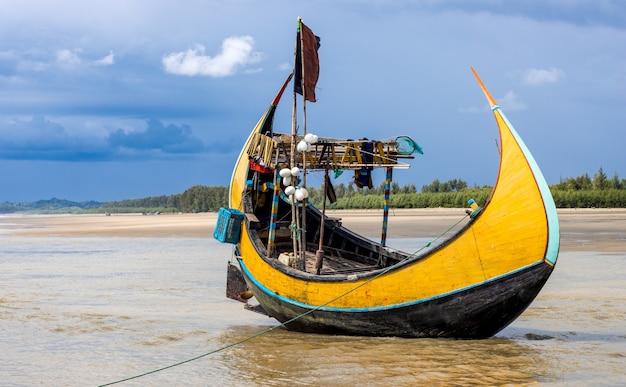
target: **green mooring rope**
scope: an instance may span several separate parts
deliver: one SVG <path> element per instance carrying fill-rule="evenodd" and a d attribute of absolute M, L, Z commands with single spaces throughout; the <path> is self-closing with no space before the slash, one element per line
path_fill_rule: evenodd
<path fill-rule="evenodd" d="M 423 246 L 402 260 L 395 264 L 386 268 L 376 275 L 359 285 L 332 299 L 327 302 L 284 322 L 261 331 L 253 335 L 211 351 L 177 363 L 140 374 L 97 386 L 100 387 L 109 386 L 131 380 L 136 379 L 172 368 L 197 360 L 233 347 L 261 336 L 282 327 L 286 327 L 286 325 L 310 314 L 349 294 L 366 285 L 385 274 L 394 269 L 413 257 L 439 239 L 444 235 L 450 231 L 465 219 L 469 215 L 465 215 L 456 222 L 449 228 L 438 235 L 432 240 L 428 242 Z"/>
<path fill-rule="evenodd" d="M 301 236 L 302 233 L 306 233 L 306 229 L 301 228 L 297 227 L 297 224 L 295 223 L 291 223 L 289 227 L 289 228 L 291 231 L 292 238 L 296 240 L 300 240 Z"/>

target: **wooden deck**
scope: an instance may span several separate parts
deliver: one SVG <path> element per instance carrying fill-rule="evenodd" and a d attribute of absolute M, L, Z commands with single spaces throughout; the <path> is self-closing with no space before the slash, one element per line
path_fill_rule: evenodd
<path fill-rule="evenodd" d="M 378 269 L 378 266 L 367 265 L 357 262 L 341 258 L 333 255 L 325 254 L 324 257 L 322 269 L 320 273 L 321 275 L 342 274 L 346 274 Z M 306 273 L 316 274 L 316 254 L 307 251 L 306 256 Z"/>

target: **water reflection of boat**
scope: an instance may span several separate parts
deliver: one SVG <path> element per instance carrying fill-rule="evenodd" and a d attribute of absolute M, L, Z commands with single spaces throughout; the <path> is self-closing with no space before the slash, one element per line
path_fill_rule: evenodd
<path fill-rule="evenodd" d="M 482 208 L 474 205 L 465 226 L 441 245 L 421 254 L 406 253 L 386 248 L 386 211 L 383 221 L 383 237 L 380 244 L 353 232 L 325 214 L 325 200 L 321 210 L 312 206 L 307 199 L 306 172 L 317 171 L 325 172 L 323 192 L 332 198 L 332 187 L 328 172 L 335 170 L 353 170 L 357 181 L 368 184 L 368 172 L 375 168 L 386 168 L 388 187 L 393 168 L 400 168 L 419 148 L 410 138 L 403 136 L 384 141 L 335 139 L 315 136 L 306 129 L 306 101 L 315 101 L 314 90 L 318 69 L 317 52 L 319 39 L 299 20 L 295 67 L 293 123 L 291 134 L 275 133 L 272 125 L 276 108 L 290 80 L 290 76 L 250 134 L 235 165 L 230 187 L 229 208 L 221 210 L 216 229 L 218 240 L 234 243 L 235 264 L 229 263 L 227 295 L 237 300 L 244 291 L 251 291 L 260 304 L 259 309 L 278 320 L 291 330 L 322 333 L 379 336 L 477 338 L 490 337 L 515 320 L 535 298 L 553 270 L 559 250 L 559 226 L 555 206 L 548 187 L 532 155 L 473 69 L 474 74 L 492 109 L 500 132 L 500 168 L 496 184 L 489 200 Z M 298 133 L 296 110 L 297 94 L 303 95 L 304 118 L 303 133 Z"/>
<path fill-rule="evenodd" d="M 555 371 L 549 360 L 549 350 L 523 341 L 496 337 L 486 340 L 475 341 L 423 339 L 417 347 L 413 340 L 396 340 L 392 338 L 370 337 L 360 337 L 356 341 L 354 337 L 326 335 L 303 335 L 283 330 L 278 330 L 234 347 L 220 354 L 219 363 L 210 369 L 214 370 L 227 369 L 229 374 L 216 374 L 227 386 L 232 379 L 234 384 L 254 384 L 261 380 L 282 385 L 332 386 L 359 385 L 373 386 L 448 385 L 531 385 L 553 380 Z M 257 334 L 261 326 L 231 326 L 217 338 L 219 345 L 226 345 Z"/>

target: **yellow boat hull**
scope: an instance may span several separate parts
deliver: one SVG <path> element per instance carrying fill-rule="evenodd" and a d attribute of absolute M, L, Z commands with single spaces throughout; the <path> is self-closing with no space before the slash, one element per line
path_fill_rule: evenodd
<path fill-rule="evenodd" d="M 495 334 L 521 314 L 536 296 L 552 271 L 557 258 L 559 245 L 559 229 L 555 206 L 546 183 L 535 161 L 519 136 L 476 75 L 492 107 L 500 133 L 501 155 L 499 174 L 491 197 L 479 213 L 458 233 L 443 244 L 420 256 L 408 257 L 395 265 L 355 274 L 324 276 L 298 271 L 269 258 L 265 250 L 259 247 L 258 237 L 249 222 L 243 222 L 239 241 L 234 248 L 244 281 L 267 313 L 286 325 L 290 329 L 308 332 L 381 336 L 484 338 Z M 230 194 L 230 206 L 246 213 L 245 198 L 249 173 L 249 159 L 243 151 L 234 169 Z M 247 142 L 265 126 L 266 118 L 261 118 Z M 272 105 L 264 117 L 273 112 Z"/>

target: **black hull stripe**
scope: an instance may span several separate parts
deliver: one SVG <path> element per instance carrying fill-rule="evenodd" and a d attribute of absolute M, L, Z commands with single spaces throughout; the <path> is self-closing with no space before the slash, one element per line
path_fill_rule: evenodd
<path fill-rule="evenodd" d="M 260 303 L 270 315 L 282 323 L 290 321 L 286 326 L 290 330 L 315 333 L 373 336 L 426 337 L 441 337 L 478 339 L 492 336 L 514 321 L 528 306 L 534 299 L 545 283 L 554 267 L 542 262 L 503 278 L 451 295 L 400 307 L 354 312 L 348 309 L 338 310 L 312 310 L 272 294 L 265 293 L 244 271 L 244 278 Z M 302 314 L 301 318 L 292 320 Z"/>
<path fill-rule="evenodd" d="M 365 308 L 339 308 L 324 306 L 318 306 L 302 303 L 289 298 L 284 297 L 273 292 L 253 277 L 243 261 L 239 259 L 240 266 L 245 276 L 248 280 L 253 282 L 255 287 L 267 295 L 280 301 L 286 303 L 305 309 L 313 309 L 331 312 L 348 312 L 353 313 L 381 311 L 385 310 L 409 307 L 415 305 L 426 302 L 430 302 L 434 300 L 451 296 L 468 291 L 474 288 L 487 285 L 490 283 L 500 281 L 504 278 L 514 275 L 519 272 L 526 270 L 534 266 L 545 263 L 543 260 L 500 276 L 463 288 L 450 292 L 431 297 L 411 301 L 403 303 Z"/>

